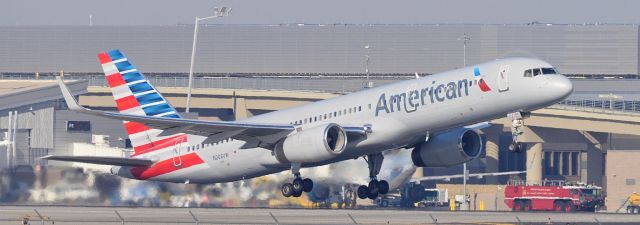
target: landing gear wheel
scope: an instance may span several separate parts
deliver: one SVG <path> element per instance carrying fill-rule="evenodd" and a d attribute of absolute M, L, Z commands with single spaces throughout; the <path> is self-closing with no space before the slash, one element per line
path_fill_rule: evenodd
<path fill-rule="evenodd" d="M 564 206 L 563 202 L 559 201 L 555 201 L 557 202 L 554 202 L 554 211 L 558 212 L 562 212 L 564 210 Z"/>
<path fill-rule="evenodd" d="M 294 192 L 292 196 L 295 197 L 300 197 L 301 196 L 303 192 L 301 191 L 299 192 Z"/>
<path fill-rule="evenodd" d="M 512 211 L 517 212 L 522 212 L 523 210 L 523 205 L 520 201 L 516 200 L 515 202 L 514 200 Z"/>
<path fill-rule="evenodd" d="M 302 180 L 302 190 L 305 192 L 310 192 L 314 189 L 313 188 L 314 185 L 312 180 L 308 178 L 306 178 Z"/>
<path fill-rule="evenodd" d="M 282 185 L 281 190 L 282 193 L 284 197 L 291 197 L 295 193 L 293 185 L 290 183 L 286 183 Z"/>
<path fill-rule="evenodd" d="M 369 190 L 367 186 L 363 185 L 360 185 L 357 190 L 357 194 L 360 199 L 364 199 L 368 198 Z"/>
<path fill-rule="evenodd" d="M 371 180 L 368 185 L 369 193 L 373 193 L 378 194 L 379 192 L 378 183 L 380 183 L 376 180 Z"/>
<path fill-rule="evenodd" d="M 389 183 L 387 181 L 383 180 L 382 180 L 380 181 L 379 181 L 377 186 L 378 188 L 378 193 L 383 195 L 388 193 L 389 189 Z"/>
<path fill-rule="evenodd" d="M 523 152 L 524 148 L 523 144 L 521 143 L 511 143 L 509 146 L 509 151 L 516 153 L 518 153 Z"/>
<path fill-rule="evenodd" d="M 570 202 L 565 202 L 564 205 L 564 210 L 562 210 L 566 213 L 570 213 L 574 211 L 574 205 Z"/>
<path fill-rule="evenodd" d="M 297 192 L 302 192 L 303 190 L 303 180 L 301 178 L 297 177 L 293 180 L 293 182 L 292 183 L 294 191 Z"/>
<path fill-rule="evenodd" d="M 378 197 L 378 193 L 377 192 L 375 193 L 370 192 L 367 197 L 372 200 L 374 200 Z"/>

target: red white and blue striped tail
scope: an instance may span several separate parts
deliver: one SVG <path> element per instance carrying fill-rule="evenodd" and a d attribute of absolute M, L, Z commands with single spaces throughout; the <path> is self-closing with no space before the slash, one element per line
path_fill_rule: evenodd
<path fill-rule="evenodd" d="M 121 113 L 147 116 L 181 118 L 180 114 L 169 103 L 133 65 L 120 50 L 113 50 L 111 51 L 98 54 L 98 57 L 115 100 L 117 108 Z M 124 125 L 125 129 L 128 134 L 135 152 L 132 156 L 147 154 L 163 149 L 172 147 L 183 142 L 187 142 L 187 135 L 181 133 L 167 136 L 159 136 L 162 130 L 152 129 L 140 123 L 124 121 Z"/>

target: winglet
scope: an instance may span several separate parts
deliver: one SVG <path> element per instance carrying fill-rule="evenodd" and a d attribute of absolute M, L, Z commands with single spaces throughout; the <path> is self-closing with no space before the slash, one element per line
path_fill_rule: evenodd
<path fill-rule="evenodd" d="M 68 108 L 74 111 L 87 111 L 89 110 L 79 105 L 75 98 L 73 96 L 68 88 L 60 76 L 57 76 L 56 79 L 64 98 Z"/>

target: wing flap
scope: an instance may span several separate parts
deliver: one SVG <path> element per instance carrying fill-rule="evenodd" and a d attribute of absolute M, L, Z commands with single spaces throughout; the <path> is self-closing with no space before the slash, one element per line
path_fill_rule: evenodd
<path fill-rule="evenodd" d="M 42 159 L 49 160 L 62 161 L 73 162 L 86 163 L 106 165 L 121 166 L 133 166 L 131 167 L 142 166 L 147 167 L 152 165 L 154 162 L 150 160 L 146 159 L 127 158 L 117 157 L 112 157 L 90 156 L 59 156 L 49 155 L 41 158 Z"/>

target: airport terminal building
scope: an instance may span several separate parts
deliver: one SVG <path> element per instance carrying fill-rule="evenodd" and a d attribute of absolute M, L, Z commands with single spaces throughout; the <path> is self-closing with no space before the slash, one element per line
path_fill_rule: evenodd
<path fill-rule="evenodd" d="M 417 25 L 285 24 L 273 25 L 204 25 L 199 29 L 195 73 L 204 74 L 363 74 L 365 70 L 365 54 L 370 56 L 369 71 L 374 74 L 430 74 L 463 66 L 464 60 L 463 42 L 459 39 L 466 33 L 470 39 L 466 47 L 466 64 L 473 64 L 511 56 L 538 57 L 556 66 L 563 74 L 578 75 L 639 75 L 639 25 L 557 24 L 532 23 L 515 25 L 453 25 L 439 24 Z M 49 73 L 63 70 L 67 73 L 97 73 L 101 72 L 96 60 L 97 53 L 113 49 L 120 49 L 148 74 L 184 74 L 188 72 L 193 34 L 193 25 L 168 26 L 0 26 L 0 73 Z"/>
<path fill-rule="evenodd" d="M 638 25 L 608 24 L 532 24 L 456 25 L 439 24 L 417 25 L 288 24 L 268 25 L 204 25 L 200 27 L 195 67 L 197 77 L 192 110 L 204 119 L 230 120 L 315 101 L 334 96 L 317 93 L 346 93 L 362 88 L 368 54 L 368 68 L 376 85 L 413 77 L 414 73 L 426 75 L 474 64 L 510 56 L 538 57 L 556 66 L 560 72 L 574 78 L 575 92 L 566 103 L 553 107 L 552 111 L 533 115 L 544 120 L 531 120 L 531 133 L 536 134 L 527 145 L 537 153 L 540 179 L 563 179 L 607 186 L 613 205 L 629 191 L 640 191 L 640 175 L 626 171 L 638 171 L 637 160 L 640 154 L 640 88 L 640 42 Z M 76 84 L 74 91 L 82 96 L 79 103 L 91 108 L 116 110 L 97 59 L 97 53 L 113 49 L 121 49 L 151 80 L 179 111 L 183 111 L 194 25 L 165 26 L 0 26 L 0 79 L 47 80 L 63 72 L 66 79 L 89 80 Z M 25 99 L 9 104 L 4 100 L 0 105 L 0 131 L 7 131 L 8 112 L 19 111 L 18 137 L 25 140 L 17 148 L 24 158 L 15 161 L 24 164 L 39 165 L 38 156 L 70 151 L 72 142 L 91 142 L 91 135 L 106 135 L 111 137 L 107 144 L 114 147 L 128 147 L 122 123 L 90 117 L 80 117 L 61 106 L 59 93 L 51 83 L 41 88 L 29 88 L 20 90 Z M 527 154 L 515 154 L 506 150 L 510 140 L 509 124 L 502 121 L 493 122 L 486 154 L 471 164 L 471 172 L 529 170 L 531 163 Z M 424 175 L 442 175 L 462 172 L 460 167 L 445 169 L 426 169 Z M 89 123 L 90 130 L 75 131 L 67 129 L 69 122 Z M 471 182 L 496 184 L 504 181 L 484 177 Z M 464 51 L 461 37 L 466 34 L 470 38 Z M 289 93 L 264 92 L 273 89 L 298 91 Z M 38 98 L 38 93 L 47 92 L 47 98 Z M 7 160 L 0 151 L 0 165 Z M 3 95 L 0 91 L 0 99 L 12 99 Z M 315 91 L 306 95 L 300 90 Z M 263 92 L 242 92 L 257 89 Z"/>

